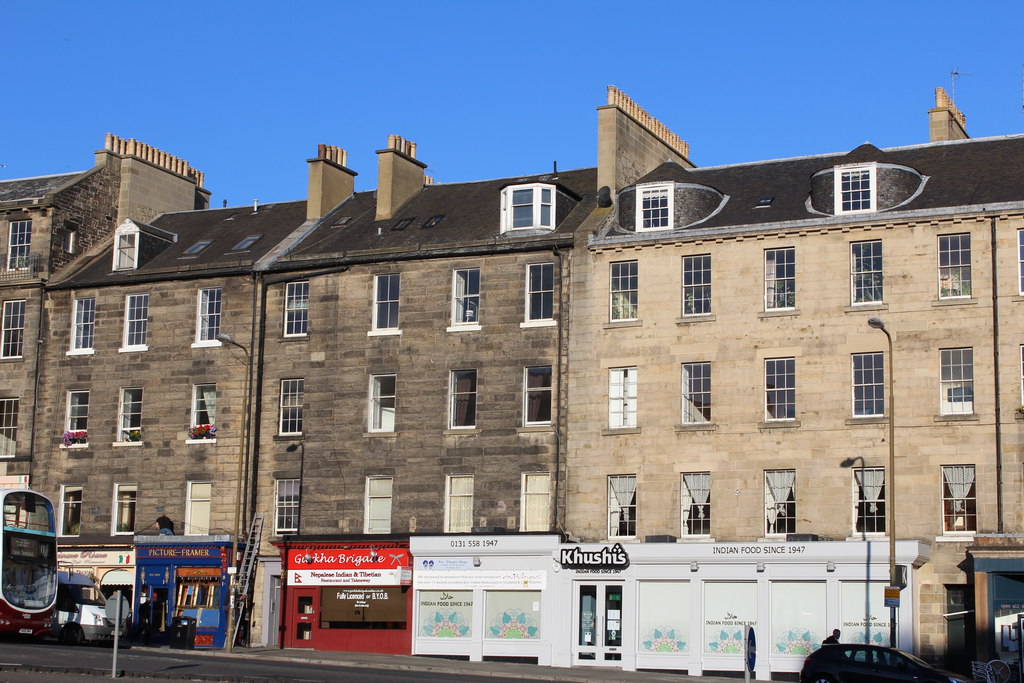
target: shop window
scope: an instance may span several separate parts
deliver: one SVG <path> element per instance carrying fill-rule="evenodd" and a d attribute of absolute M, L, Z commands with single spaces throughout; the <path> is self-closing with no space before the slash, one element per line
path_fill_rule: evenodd
<path fill-rule="evenodd" d="M 488 639 L 511 640 L 532 640 L 541 638 L 541 591 L 486 591 L 484 617 L 485 625 L 483 637 Z"/>
<path fill-rule="evenodd" d="M 399 586 L 334 586 L 321 588 L 320 595 L 319 624 L 321 629 L 405 629 L 407 616 L 406 588 Z"/>
<path fill-rule="evenodd" d="M 744 622 L 757 623 L 758 617 L 758 585 L 753 582 L 704 582 L 704 605 L 703 640 L 705 653 L 718 655 L 743 652 L 745 635 Z"/>
<path fill-rule="evenodd" d="M 417 591 L 419 602 L 417 632 L 420 637 L 447 639 L 455 639 L 472 638 L 474 625 L 473 614 L 473 591 Z"/>
<path fill-rule="evenodd" d="M 826 609 L 827 599 L 825 582 L 792 582 L 774 581 L 770 583 L 771 609 L 771 642 L 776 645 L 773 654 L 786 655 L 803 655 L 815 649 L 822 638 L 817 635 L 827 633 Z M 844 633 L 844 639 L 851 638 L 852 634 Z"/>
<path fill-rule="evenodd" d="M 692 643 L 691 622 L 688 616 L 691 612 L 691 587 L 689 581 L 637 581 L 638 617 L 638 652 L 645 654 L 680 654 L 690 652 Z"/>
<path fill-rule="evenodd" d="M 197 627 L 215 628 L 219 626 L 221 613 L 221 572 L 219 568 L 178 567 L 176 571 L 176 582 L 177 590 L 174 608 L 179 615 L 195 618 Z"/>

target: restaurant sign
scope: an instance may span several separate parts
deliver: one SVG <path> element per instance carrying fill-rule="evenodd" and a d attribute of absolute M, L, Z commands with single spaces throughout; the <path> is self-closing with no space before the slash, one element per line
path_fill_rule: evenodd
<path fill-rule="evenodd" d="M 610 547 L 604 547 L 598 550 L 584 550 L 577 546 L 560 549 L 559 562 L 562 568 L 582 570 L 612 570 L 619 571 L 628 568 L 630 563 L 628 554 L 619 542 Z"/>

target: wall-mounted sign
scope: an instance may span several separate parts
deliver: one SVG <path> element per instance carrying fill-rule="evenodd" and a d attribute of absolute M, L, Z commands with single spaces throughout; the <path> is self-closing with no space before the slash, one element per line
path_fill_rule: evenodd
<path fill-rule="evenodd" d="M 455 558 L 417 558 L 415 562 L 415 567 L 417 570 L 428 571 L 432 570 L 449 571 L 474 570 L 474 559 L 471 557 L 457 557 Z"/>
<path fill-rule="evenodd" d="M 403 548 L 383 548 L 378 550 L 361 548 L 345 549 L 313 550 L 293 549 L 289 548 L 287 554 L 287 568 L 295 570 L 328 569 L 384 570 L 410 566 L 410 558 L 408 550 Z"/>
<path fill-rule="evenodd" d="M 576 569 L 623 570 L 629 567 L 630 562 L 628 554 L 618 542 L 610 547 L 604 547 L 598 550 L 584 550 L 579 547 L 560 548 L 559 562 L 564 569 Z"/>
<path fill-rule="evenodd" d="M 141 559 L 169 558 L 180 559 L 221 558 L 221 548 L 217 547 L 179 547 L 157 546 L 138 546 L 136 550 L 137 557 Z"/>
<path fill-rule="evenodd" d="M 110 551 L 78 550 L 69 550 L 63 549 L 58 551 L 58 564 L 76 566 L 113 566 L 117 565 L 124 566 L 130 566 L 134 564 L 134 554 L 132 550 Z"/>
<path fill-rule="evenodd" d="M 417 571 L 414 575 L 414 585 L 417 590 L 442 588 L 463 590 L 480 589 L 528 590 L 544 590 L 546 582 L 546 572 L 541 570 L 451 571 L 438 571 Z"/>
<path fill-rule="evenodd" d="M 375 569 L 369 568 L 360 570 L 348 569 L 337 569 L 287 570 L 288 585 L 293 586 L 350 585 L 377 586 L 396 585 L 402 584 L 403 574 L 402 569 Z"/>

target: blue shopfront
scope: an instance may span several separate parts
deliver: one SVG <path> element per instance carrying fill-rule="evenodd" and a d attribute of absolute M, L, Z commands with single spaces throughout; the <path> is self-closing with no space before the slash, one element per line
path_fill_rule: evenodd
<path fill-rule="evenodd" d="M 152 627 L 151 643 L 156 644 L 170 644 L 172 637 L 172 628 L 176 617 L 189 617 L 195 620 L 195 648 L 220 648 L 224 646 L 229 598 L 229 575 L 227 569 L 231 564 L 231 543 L 228 536 L 136 536 L 135 540 L 136 550 L 136 578 L 133 609 L 137 624 L 139 615 L 151 613 Z M 142 599 L 149 601 L 149 606 L 141 604 Z"/>

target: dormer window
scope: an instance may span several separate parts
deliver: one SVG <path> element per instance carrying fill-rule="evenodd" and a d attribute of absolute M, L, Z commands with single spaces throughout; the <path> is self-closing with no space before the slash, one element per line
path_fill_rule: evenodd
<path fill-rule="evenodd" d="M 636 225 L 638 231 L 671 229 L 673 225 L 673 186 L 669 184 L 638 185 Z"/>
<path fill-rule="evenodd" d="M 554 228 L 555 190 L 553 186 L 544 184 L 510 186 L 504 189 L 502 195 L 502 232 L 523 229 L 543 229 L 550 230 Z"/>
<path fill-rule="evenodd" d="M 876 191 L 875 164 L 865 166 L 837 167 L 834 172 L 835 195 L 835 214 L 876 211 Z"/>
<path fill-rule="evenodd" d="M 120 270 L 135 269 L 137 265 L 138 237 L 138 232 L 131 232 L 117 235 L 116 240 L 116 245 L 114 257 L 114 270 Z"/>

